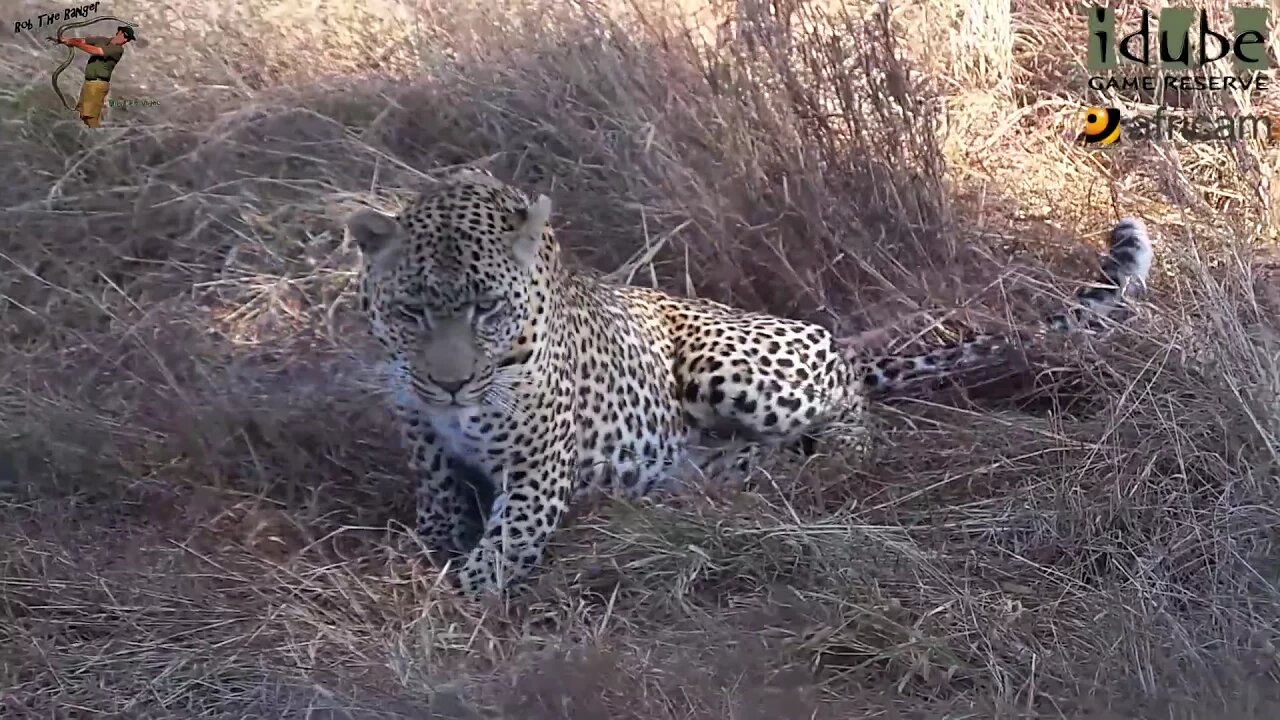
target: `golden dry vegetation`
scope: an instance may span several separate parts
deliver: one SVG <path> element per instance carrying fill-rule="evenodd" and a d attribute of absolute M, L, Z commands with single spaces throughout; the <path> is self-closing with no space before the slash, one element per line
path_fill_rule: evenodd
<path fill-rule="evenodd" d="M 1275 718 L 1280 624 L 1280 371 L 1276 285 L 1262 270 L 1277 241 L 1275 149 L 1261 144 L 1130 143 L 1099 152 L 1071 144 L 1085 90 L 1083 20 L 1067 1 L 794 3 L 728 2 L 717 8 L 657 0 L 374 1 L 126 0 L 102 9 L 137 21 L 146 44 L 129 49 L 111 96 L 156 101 L 110 112 L 105 130 L 85 132 L 47 86 L 58 55 L 39 31 L 0 39 L 0 717 L 27 718 L 986 718 Z M 853 468 L 834 447 L 804 465 L 777 461 L 753 491 L 716 490 L 643 508 L 614 503 L 583 509 L 560 539 L 535 596 L 507 607 L 457 602 L 415 558 L 410 486 L 377 381 L 376 354 L 351 306 L 353 251 L 343 246 L 337 219 L 360 201 L 388 205 L 438 167 L 489 157 L 498 175 L 553 197 L 559 234 L 582 264 L 674 289 L 822 322 L 846 334 L 878 330 L 876 347 L 927 346 L 963 322 L 982 327 L 1032 320 L 1091 274 L 1109 224 L 1125 213 L 1144 216 L 1156 237 L 1160 264 L 1133 332 L 1087 351 L 1056 349 L 1027 367 L 1059 367 L 1060 385 L 1004 383 L 991 392 L 926 394 L 882 406 L 876 462 Z M 1126 108 L 1173 101 L 1213 113 L 1275 108 L 1274 94 L 1118 99 Z M 50 8 L 0 0 L 6 23 Z"/>

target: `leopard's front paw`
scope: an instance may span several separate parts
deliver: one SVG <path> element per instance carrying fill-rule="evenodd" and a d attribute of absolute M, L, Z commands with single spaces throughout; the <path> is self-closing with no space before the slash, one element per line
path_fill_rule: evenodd
<path fill-rule="evenodd" d="M 469 598 L 477 598 L 497 594 L 513 594 L 527 588 L 527 571 L 522 573 L 520 568 L 513 568 L 509 562 L 504 562 L 502 553 L 493 547 L 491 542 L 483 541 L 464 558 L 456 559 L 447 575 L 448 581 L 460 594 Z"/>
<path fill-rule="evenodd" d="M 482 542 L 472 549 L 470 553 L 455 558 L 448 574 L 449 583 L 461 594 L 470 598 L 477 598 L 500 591 L 502 587 L 496 578 L 495 567 L 500 556 L 489 548 L 487 543 Z"/>

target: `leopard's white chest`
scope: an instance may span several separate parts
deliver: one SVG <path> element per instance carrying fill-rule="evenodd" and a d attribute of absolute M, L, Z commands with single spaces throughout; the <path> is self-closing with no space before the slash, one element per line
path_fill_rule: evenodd
<path fill-rule="evenodd" d="M 489 434 L 481 432 L 486 425 L 492 427 L 491 419 L 486 409 L 473 407 L 451 408 L 433 409 L 425 415 L 429 423 L 437 435 L 438 440 L 451 455 L 461 458 L 475 457 L 488 450 L 490 446 Z"/>

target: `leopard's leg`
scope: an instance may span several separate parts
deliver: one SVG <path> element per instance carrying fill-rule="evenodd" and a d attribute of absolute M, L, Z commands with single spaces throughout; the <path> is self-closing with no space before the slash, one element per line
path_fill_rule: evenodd
<path fill-rule="evenodd" d="M 689 454 L 685 471 L 681 474 L 684 480 L 699 485 L 745 485 L 758 464 L 763 450 L 760 443 L 747 441 L 725 441 L 708 448 L 699 448 Z"/>
<path fill-rule="evenodd" d="M 821 327 L 795 321 L 760 324 L 743 323 L 730 319 L 713 318 L 704 320 L 703 326 L 687 333 L 698 341 L 679 349 L 674 369 L 684 413 L 690 425 L 704 432 L 731 436 L 761 446 L 747 453 L 757 452 L 765 446 L 794 445 L 803 453 L 812 453 L 814 437 L 832 422 L 860 418 L 866 400 L 854 379 L 853 368 L 844 358 L 831 335 Z"/>
<path fill-rule="evenodd" d="M 560 525 L 575 490 L 578 469 L 576 448 L 570 422 L 559 427 L 549 428 L 547 434 L 529 443 L 514 443 L 516 449 L 504 464 L 502 473 L 494 478 L 497 492 L 480 541 L 457 572 L 455 582 L 464 595 L 475 597 L 487 592 L 502 591 L 525 580 L 539 563 L 552 533 Z"/>
<path fill-rule="evenodd" d="M 874 435 L 876 423 L 874 417 L 868 412 L 866 398 L 861 395 L 852 395 L 849 401 L 832 419 L 813 429 L 797 443 L 797 452 L 806 457 L 815 455 L 819 441 L 827 448 L 829 453 L 837 455 L 852 463 L 856 467 L 864 467 L 875 451 Z"/>
<path fill-rule="evenodd" d="M 785 441 L 779 449 L 806 462 L 818 453 L 818 442 L 822 443 L 858 467 L 863 466 L 873 450 L 870 420 L 865 411 L 865 403 L 855 396 L 850 403 L 836 413 L 830 421 L 816 424 L 803 434 Z M 761 475 L 768 476 L 769 470 L 762 464 L 766 455 L 766 444 L 758 442 L 746 442 L 717 449 L 700 463 L 699 478 L 706 482 L 718 484 L 729 483 L 750 488 L 760 479 Z"/>
<path fill-rule="evenodd" d="M 416 480 L 416 532 L 430 553 L 432 562 L 440 567 L 453 558 L 466 553 L 479 541 L 484 521 L 493 499 L 492 483 L 476 468 L 448 454 L 430 425 L 411 409 L 399 407 L 402 420 L 402 435 L 409 452 L 409 467 Z"/>

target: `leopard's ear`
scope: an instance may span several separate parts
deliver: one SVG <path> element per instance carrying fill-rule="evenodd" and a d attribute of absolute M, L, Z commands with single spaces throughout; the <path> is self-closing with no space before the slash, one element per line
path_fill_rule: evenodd
<path fill-rule="evenodd" d="M 548 196 L 540 194 L 530 205 L 515 212 L 514 223 L 516 227 L 512 239 L 512 251 L 517 261 L 524 267 L 529 267 L 535 262 L 549 225 L 551 210 L 551 201 Z"/>
<path fill-rule="evenodd" d="M 458 168 L 452 171 L 445 179 L 455 181 L 469 180 L 481 182 L 492 182 L 498 180 L 493 173 L 486 165 L 472 163 Z"/>
<path fill-rule="evenodd" d="M 346 236 L 354 241 L 362 253 L 367 257 L 374 255 L 391 246 L 398 239 L 400 227 L 396 217 L 370 208 L 365 208 L 353 212 L 347 216 L 344 223 Z"/>

